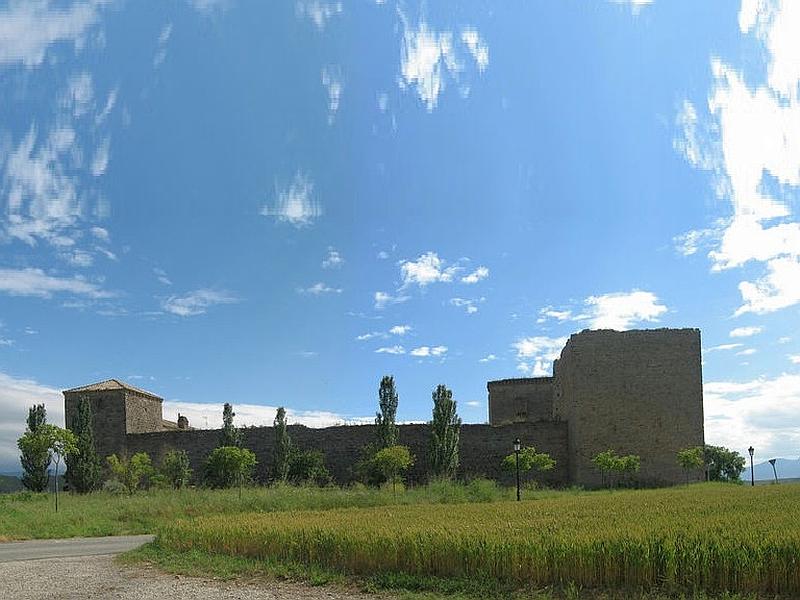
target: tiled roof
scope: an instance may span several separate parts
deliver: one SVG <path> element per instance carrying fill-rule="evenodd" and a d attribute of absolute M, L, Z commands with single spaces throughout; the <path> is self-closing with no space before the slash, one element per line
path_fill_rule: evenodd
<path fill-rule="evenodd" d="M 135 392 L 152 397 L 160 399 L 160 396 L 148 391 L 136 387 L 117 379 L 109 379 L 107 380 L 67 390 L 64 393 L 81 392 L 110 391 L 113 390 L 126 390 Z"/>

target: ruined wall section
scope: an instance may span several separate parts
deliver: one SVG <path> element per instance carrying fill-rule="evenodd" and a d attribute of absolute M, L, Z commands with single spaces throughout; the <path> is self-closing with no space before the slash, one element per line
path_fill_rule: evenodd
<path fill-rule="evenodd" d="M 500 464 L 503 458 L 513 452 L 513 440 L 518 436 L 525 445 L 534 445 L 538 449 L 549 453 L 556 461 L 555 470 L 534 476 L 538 481 L 549 486 L 567 486 L 568 463 L 566 423 L 539 422 L 496 427 L 479 424 L 462 425 L 460 440 L 460 465 L 457 476 L 464 478 L 482 476 L 508 483 L 513 482 L 513 474 L 502 471 Z M 354 466 L 361 458 L 362 447 L 376 440 L 377 433 L 374 425 L 337 426 L 319 429 L 308 428 L 300 425 L 289 425 L 288 430 L 294 444 L 299 448 L 320 450 L 324 453 L 327 466 L 337 483 L 344 484 L 354 481 Z M 177 430 L 155 433 L 127 434 L 128 453 L 147 452 L 156 464 L 160 463 L 166 453 L 171 450 L 186 450 L 196 477 L 201 476 L 204 461 L 210 452 L 219 444 L 220 430 Z M 409 447 L 416 460 L 408 478 L 412 483 L 423 483 L 427 480 L 429 465 L 428 460 L 429 426 L 424 424 L 399 425 L 399 443 Z M 261 483 L 269 480 L 272 468 L 274 445 L 274 429 L 270 427 L 243 428 L 244 445 L 255 453 L 257 458 L 256 477 Z"/>
<path fill-rule="evenodd" d="M 488 382 L 487 386 L 489 394 L 489 421 L 492 426 L 506 425 L 512 423 L 519 423 L 551 420 L 553 416 L 553 377 L 541 377 L 537 378 L 527 378 L 507 379 Z"/>
<path fill-rule="evenodd" d="M 569 338 L 556 367 L 554 409 L 555 418 L 566 421 L 568 429 L 570 480 L 577 485 L 598 486 L 602 480 L 590 461 L 595 454 L 611 448 L 621 454 L 638 454 L 641 458 L 641 470 L 637 478 L 641 483 L 653 485 L 683 483 L 686 475 L 676 462 L 676 452 L 685 447 L 703 445 L 703 413 L 700 332 L 696 329 L 661 329 L 618 332 L 610 330 L 584 331 Z"/>
<path fill-rule="evenodd" d="M 76 417 L 81 399 L 85 397 L 90 401 L 93 417 L 93 428 L 95 444 L 95 449 L 102 460 L 112 454 L 125 454 L 126 424 L 125 395 L 124 390 L 106 390 L 108 391 L 78 392 L 65 392 L 65 423 L 67 428 L 72 428 Z"/>

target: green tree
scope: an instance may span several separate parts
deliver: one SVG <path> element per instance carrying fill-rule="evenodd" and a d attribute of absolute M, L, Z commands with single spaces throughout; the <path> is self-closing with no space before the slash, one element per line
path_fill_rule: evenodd
<path fill-rule="evenodd" d="M 107 458 L 107 462 L 113 475 L 119 482 L 123 484 L 129 495 L 133 495 L 137 489 L 141 486 L 145 478 L 153 475 L 154 471 L 151 460 L 148 454 L 140 451 L 129 458 L 124 457 L 120 458 L 115 453 Z"/>
<path fill-rule="evenodd" d="M 720 446 L 705 445 L 704 450 L 704 457 L 708 470 L 710 481 L 718 481 L 739 483 L 741 481 L 740 477 L 746 466 L 746 460 L 739 453 Z"/>
<path fill-rule="evenodd" d="M 48 468 L 52 460 L 51 452 L 43 441 L 39 439 L 39 444 L 29 440 L 19 447 L 21 452 L 20 459 L 23 470 L 22 483 L 29 490 L 35 492 L 42 492 L 46 491 L 49 480 Z M 23 437 L 28 436 L 28 440 L 36 434 L 40 427 L 46 423 L 46 411 L 44 403 L 30 407 L 27 420 L 27 427 Z"/>
<path fill-rule="evenodd" d="M 594 456 L 592 461 L 601 474 L 601 480 L 604 486 L 607 482 L 610 488 L 612 481 L 609 473 L 616 473 L 619 481 L 620 478 L 629 478 L 640 470 L 640 457 L 636 455 L 618 456 L 614 450 L 609 449 Z"/>
<path fill-rule="evenodd" d="M 241 447 L 241 431 L 235 427 L 234 422 L 235 413 L 233 411 L 232 404 L 225 402 L 223 409 L 223 426 L 221 431 L 220 442 L 220 447 L 233 446 Z"/>
<path fill-rule="evenodd" d="M 286 481 L 288 477 L 292 445 L 290 436 L 288 432 L 287 425 L 286 411 L 284 407 L 279 407 L 273 424 L 275 437 L 273 468 L 273 475 L 276 481 Z"/>
<path fill-rule="evenodd" d="M 398 437 L 398 429 L 396 423 L 396 415 L 398 404 L 398 396 L 396 392 L 393 376 L 384 376 L 381 380 L 379 388 L 379 405 L 380 411 L 376 413 L 375 423 L 377 427 L 378 444 L 380 448 L 387 448 L 397 445 Z"/>
<path fill-rule="evenodd" d="M 184 450 L 172 450 L 165 455 L 162 461 L 160 472 L 174 489 L 181 489 L 188 483 L 192 475 L 188 453 Z"/>
<path fill-rule="evenodd" d="M 214 488 L 227 488 L 235 486 L 239 486 L 239 497 L 241 498 L 242 485 L 251 478 L 253 470 L 257 462 L 255 454 L 248 449 L 235 446 L 221 446 L 212 451 L 208 457 L 205 466 L 205 483 Z"/>
<path fill-rule="evenodd" d="M 690 478 L 690 473 L 703 468 L 705 463 L 704 458 L 704 449 L 701 445 L 694 447 L 689 447 L 677 452 L 676 457 L 678 464 L 685 470 L 687 484 Z"/>
<path fill-rule="evenodd" d="M 403 476 L 414 463 L 414 458 L 406 446 L 395 445 L 381 449 L 374 456 L 373 461 L 377 470 L 381 473 L 385 480 L 392 482 L 393 494 L 396 494 L 396 484 L 403 481 Z"/>
<path fill-rule="evenodd" d="M 431 431 L 430 448 L 430 462 L 433 475 L 440 477 L 453 477 L 459 464 L 459 441 L 461 420 L 457 413 L 456 401 L 452 399 L 452 391 L 443 385 L 438 385 L 432 395 L 434 405 L 432 419 L 430 426 Z"/>
<path fill-rule="evenodd" d="M 321 486 L 328 485 L 333 480 L 325 465 L 324 454 L 318 450 L 301 450 L 296 448 L 292 448 L 289 465 L 288 476 L 289 481 L 296 484 L 305 483 L 311 483 Z"/>
<path fill-rule="evenodd" d="M 519 468 L 521 473 L 527 473 L 531 471 L 548 471 L 554 468 L 556 462 L 548 453 L 538 453 L 533 446 L 522 447 L 519 453 Z M 512 473 L 516 471 L 516 453 L 512 453 L 503 458 L 502 467 L 504 470 Z"/>
<path fill-rule="evenodd" d="M 95 450 L 92 423 L 92 411 L 90 401 L 86 398 L 82 398 L 79 403 L 77 414 L 72 424 L 72 431 L 76 437 L 76 451 L 66 457 L 66 463 L 67 469 L 65 478 L 71 490 L 80 493 L 87 493 L 98 489 L 102 476 L 100 459 Z"/>
<path fill-rule="evenodd" d="M 18 441 L 18 446 L 22 454 L 26 454 L 30 456 L 48 453 L 54 460 L 55 471 L 54 475 L 55 509 L 58 513 L 58 472 L 61 461 L 76 451 L 76 440 L 74 435 L 71 431 L 49 424 L 44 423 L 37 426 L 36 433 L 26 432 Z"/>

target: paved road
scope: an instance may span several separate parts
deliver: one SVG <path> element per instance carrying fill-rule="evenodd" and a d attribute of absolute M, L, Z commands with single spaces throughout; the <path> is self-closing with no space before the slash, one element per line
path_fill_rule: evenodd
<path fill-rule="evenodd" d="M 0 543 L 0 563 L 5 562 L 55 558 L 105 555 L 122 553 L 154 540 L 154 535 L 138 535 L 136 536 L 121 536 L 94 538 L 79 538 L 48 540 L 37 540 L 18 542 Z"/>

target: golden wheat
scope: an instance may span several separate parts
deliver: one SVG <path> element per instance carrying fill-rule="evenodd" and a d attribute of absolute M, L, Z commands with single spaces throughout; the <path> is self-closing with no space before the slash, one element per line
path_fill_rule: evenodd
<path fill-rule="evenodd" d="M 175 523 L 162 529 L 159 543 L 174 549 L 196 549 L 254 558 L 286 560 L 319 565 L 356 574 L 399 572 L 410 574 L 491 579 L 523 586 L 539 586 L 570 583 L 594 587 L 675 587 L 710 591 L 800 593 L 800 485 L 750 487 L 725 485 L 705 485 L 677 489 L 572 495 L 521 502 L 452 505 L 400 506 L 209 517 Z"/>

